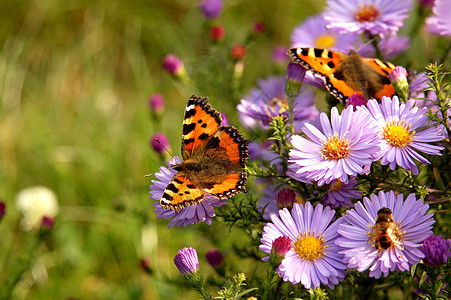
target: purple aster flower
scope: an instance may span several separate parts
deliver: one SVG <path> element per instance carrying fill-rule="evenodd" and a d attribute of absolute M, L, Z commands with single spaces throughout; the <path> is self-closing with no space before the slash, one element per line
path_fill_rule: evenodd
<path fill-rule="evenodd" d="M 408 100 L 407 103 L 401 103 L 396 95 L 393 100 L 388 97 L 382 97 L 382 101 L 380 105 L 375 99 L 369 101 L 367 106 L 372 116 L 377 123 L 381 149 L 376 156 L 377 159 L 382 158 L 381 163 L 383 165 L 389 164 L 392 171 L 398 165 L 405 169 L 410 170 L 417 176 L 419 172 L 414 160 L 416 160 L 423 164 L 429 164 L 430 162 L 416 151 L 420 151 L 432 155 L 441 155 L 440 151 L 443 147 L 429 144 L 444 139 L 444 131 L 441 125 L 435 126 L 430 124 L 430 121 L 426 115 L 427 109 L 423 108 L 414 107 L 414 100 Z"/>
<path fill-rule="evenodd" d="M 294 28 L 291 37 L 291 42 L 292 48 L 303 47 L 326 48 L 343 52 L 348 53 L 353 47 L 359 36 L 355 33 L 339 34 L 337 32 L 326 29 L 326 23 L 321 15 L 317 15 L 312 17 L 306 18 L 304 22 Z"/>
<path fill-rule="evenodd" d="M 186 247 L 178 251 L 178 253 L 174 258 L 174 263 L 182 275 L 190 274 L 195 273 L 198 269 L 199 271 L 199 264 L 198 257 L 196 249 L 194 249 L 190 247 L 188 248 Z"/>
<path fill-rule="evenodd" d="M 379 49 L 382 56 L 386 59 L 391 59 L 402 53 L 410 47 L 410 41 L 409 37 L 398 35 L 391 35 L 393 36 L 388 36 L 380 40 L 378 44 Z M 367 43 L 360 46 L 358 53 L 362 56 L 367 57 L 376 57 L 376 52 L 373 45 Z"/>
<path fill-rule="evenodd" d="M 451 255 L 451 239 L 443 239 L 441 235 L 436 236 L 432 235 L 423 241 L 423 243 L 420 248 L 422 252 L 423 252 L 425 256 L 423 260 L 426 265 L 437 267 L 438 266 L 446 264 L 447 260 Z"/>
<path fill-rule="evenodd" d="M 390 0 L 327 0 L 327 7 L 323 16 L 326 23 L 326 28 L 334 30 L 340 33 L 359 33 L 368 32 L 372 35 L 378 35 L 383 38 L 386 35 L 396 33 L 403 25 L 403 20 L 408 16 L 408 12 L 412 9 L 412 0 L 400 0 L 396 1 Z"/>
<path fill-rule="evenodd" d="M 445 36 L 451 36 L 451 17 L 450 19 L 451 11 L 451 1 L 447 0 L 436 0 L 432 11 L 434 15 L 426 19 L 426 29 L 431 33 L 436 35 Z"/>
<path fill-rule="evenodd" d="M 175 174 L 177 172 L 170 167 L 182 162 L 177 156 L 174 156 L 173 160 L 168 162 L 169 168 L 161 166 L 159 172 L 155 173 L 155 177 L 159 180 L 152 180 L 152 184 L 150 186 L 150 198 L 157 201 L 153 205 L 157 214 L 157 218 L 167 219 L 172 218 L 168 225 L 168 229 L 176 225 L 178 227 L 196 224 L 200 221 L 206 222 L 210 226 L 213 218 L 215 216 L 214 207 L 219 207 L 228 203 L 210 195 L 206 195 L 205 199 L 200 203 L 183 208 L 178 214 L 172 210 L 162 208 L 159 203 L 164 191 L 172 178 Z"/>
<path fill-rule="evenodd" d="M 274 214 L 271 217 L 272 222 L 265 225 L 259 249 L 264 252 L 271 253 L 274 244 L 277 238 L 284 236 L 288 237 L 291 242 L 291 249 L 285 253 L 285 256 L 277 270 L 285 282 L 286 280 L 294 284 L 302 283 L 306 289 L 318 287 L 322 284 L 332 288 L 337 284 L 344 279 L 346 266 L 342 263 L 343 255 L 338 253 L 339 249 L 335 242 L 336 238 L 339 236 L 337 232 L 339 221 L 331 222 L 335 212 L 328 207 L 324 208 L 320 203 L 314 208 L 308 201 L 305 206 L 295 203 L 291 212 L 286 208 L 279 211 L 280 218 Z M 263 258 L 264 261 L 268 261 L 270 257 L 268 256 Z"/>
<path fill-rule="evenodd" d="M 379 151 L 379 142 L 377 134 L 377 129 L 374 123 L 365 107 L 358 107 L 355 112 L 352 107 L 345 108 L 340 116 L 336 107 L 333 107 L 331 111 L 331 122 L 325 113 L 320 114 L 321 126 L 321 130 L 310 124 L 305 124 L 303 131 L 307 138 L 296 135 L 292 137 L 292 144 L 295 148 L 290 150 L 289 169 L 293 178 L 303 181 L 316 181 L 319 186 L 330 183 L 335 179 L 339 179 L 346 184 L 348 183 L 348 176 L 354 176 L 365 173 L 364 167 L 370 165 L 374 159 L 373 155 Z"/>
<path fill-rule="evenodd" d="M 338 179 L 333 181 L 330 185 L 330 188 L 324 198 L 324 204 L 333 208 L 344 207 L 352 207 L 353 205 L 350 199 L 352 198 L 357 199 L 361 199 L 361 191 L 356 190 L 357 180 L 352 177 L 347 184 L 343 183 Z"/>
<path fill-rule="evenodd" d="M 426 214 L 429 206 L 423 203 L 421 199 L 416 200 L 415 195 L 411 194 L 404 200 L 402 194 L 396 196 L 393 190 L 385 194 L 382 190 L 378 195 L 372 194 L 370 198 L 365 197 L 362 202 L 355 203 L 354 209 L 348 210 L 343 218 L 343 222 L 339 225 L 338 233 L 342 236 L 337 239 L 336 244 L 343 248 L 338 252 L 344 255 L 344 261 L 349 268 L 356 268 L 360 272 L 370 269 L 369 277 L 379 278 L 383 273 L 386 278 L 387 274 L 396 270 L 403 271 L 409 270 L 410 266 L 417 264 L 425 255 L 418 249 L 421 242 L 432 234 L 433 214 Z"/>
<path fill-rule="evenodd" d="M 199 6 L 201 10 L 201 11 L 206 19 L 216 19 L 220 14 L 222 10 L 223 5 L 223 1 L 219 0 L 205 0 L 200 3 Z"/>
<path fill-rule="evenodd" d="M 269 130 L 269 124 L 273 117 L 280 115 L 284 115 L 288 117 L 288 100 L 285 93 L 286 79 L 282 76 L 273 76 L 258 82 L 259 88 L 251 90 L 250 94 L 243 98 L 237 108 L 241 122 L 246 127 L 251 129 L 260 127 L 265 130 Z M 295 130 L 299 130 L 306 121 L 312 120 L 318 115 L 318 111 L 314 105 L 314 95 L 312 91 L 302 86 L 299 95 L 295 98 L 294 105 L 294 124 Z"/>

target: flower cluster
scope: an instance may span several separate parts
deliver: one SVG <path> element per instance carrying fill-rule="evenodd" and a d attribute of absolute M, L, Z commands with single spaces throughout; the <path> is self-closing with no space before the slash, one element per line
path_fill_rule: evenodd
<path fill-rule="evenodd" d="M 279 279 L 311 290 L 325 286 L 332 288 L 344 281 L 347 270 L 354 270 L 378 279 L 396 271 L 404 272 L 419 264 L 435 267 L 446 264 L 450 253 L 450 240 L 433 235 L 434 214 L 429 211 L 428 195 L 445 189 L 450 176 L 439 171 L 436 165 L 449 166 L 449 142 L 446 138 L 451 131 L 448 123 L 449 93 L 441 92 L 441 83 L 430 67 L 427 75 L 375 59 L 367 59 L 359 56 L 394 57 L 409 48 L 410 38 L 398 34 L 412 7 L 412 1 L 328 0 L 324 11 L 303 21 L 291 33 L 291 47 L 316 48 L 303 50 L 319 65 L 305 61 L 288 63 L 286 75 L 275 74 L 258 80 L 256 86 L 234 103 L 239 120 L 252 140 L 248 150 L 252 162 L 243 170 L 257 178 L 249 184 L 249 196 L 230 200 L 232 209 L 214 195 L 208 181 L 197 184 L 207 195 L 200 203 L 188 206 L 177 212 L 162 208 L 158 202 L 153 204 L 158 218 L 170 219 L 169 226 L 186 226 L 202 222 L 211 224 L 217 207 L 222 218 L 233 225 L 238 223 L 255 242 L 256 235 L 253 225 L 263 226 L 259 249 L 268 255 L 261 259 L 265 260 Z M 161 167 L 150 187 L 151 200 L 159 201 L 176 173 L 173 167 L 182 161 L 175 156 L 167 167 Z M 424 28 L 440 35 L 449 35 L 443 13 L 450 7 L 442 1 L 437 0 Z M 231 49 L 235 80 L 242 77 L 247 46 L 236 43 Z M 325 89 L 334 94 L 351 90 L 354 94 L 338 105 L 331 97 L 320 103 L 314 88 Z M 199 7 L 207 20 L 217 19 L 223 8 L 218 1 L 203 1 Z M 223 276 L 225 268 L 223 254 L 213 248 L 206 255 L 207 261 Z M 422 105 L 420 100 L 425 94 L 431 105 Z M 214 26 L 216 36 L 223 37 L 223 32 Z M 264 33 L 261 23 L 253 32 Z M 200 266 L 190 266 L 191 273 L 196 273 Z M 340 65 L 346 58 L 352 57 L 347 66 Z M 277 63 L 286 62 L 278 54 Z M 182 275 L 187 272 L 177 264 Z M 153 148 L 158 152 L 158 145 L 152 143 Z M 360 86 L 369 93 L 359 92 Z M 207 173 L 209 166 L 199 171 Z M 444 162 L 437 162 L 442 154 Z"/>

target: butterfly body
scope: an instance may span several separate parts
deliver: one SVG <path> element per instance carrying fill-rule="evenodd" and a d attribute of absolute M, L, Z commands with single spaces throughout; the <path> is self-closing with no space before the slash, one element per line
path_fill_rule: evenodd
<path fill-rule="evenodd" d="M 389 62 L 384 62 L 378 59 L 370 58 L 363 58 L 354 51 L 350 51 L 349 55 L 341 52 L 318 48 L 292 48 L 287 52 L 293 62 L 299 64 L 316 75 L 322 78 L 328 91 L 336 98 L 344 103 L 351 96 L 355 93 L 361 94 L 367 99 L 375 98 L 380 99 L 384 96 L 392 97 L 396 93 L 388 77 L 389 74 L 396 66 Z"/>
<path fill-rule="evenodd" d="M 160 200 L 160 205 L 164 208 L 171 209 L 178 212 L 184 207 L 202 202 L 207 194 L 220 199 L 228 199 L 240 192 L 246 192 L 247 174 L 243 171 L 248 157 L 248 141 L 241 136 L 236 128 L 232 126 L 221 126 L 221 116 L 208 102 L 208 98 L 192 96 L 187 103 L 183 125 L 182 142 L 182 157 L 184 161 L 171 167 L 177 172 L 173 177 L 166 188 Z"/>

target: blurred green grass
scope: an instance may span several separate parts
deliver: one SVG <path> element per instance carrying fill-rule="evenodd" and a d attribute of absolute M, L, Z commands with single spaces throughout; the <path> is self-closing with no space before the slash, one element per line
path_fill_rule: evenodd
<path fill-rule="evenodd" d="M 22 232 L 18 226 L 20 218 L 14 204 L 15 195 L 23 188 L 36 185 L 46 185 L 57 193 L 61 209 L 51 237 L 35 251 L 31 266 L 23 275 L 13 292 L 14 299 L 63 299 L 71 297 L 86 299 L 160 299 L 197 298 L 195 294 L 185 289 L 172 260 L 178 249 L 188 246 L 197 247 L 205 274 L 214 275 L 202 256 L 213 246 L 225 251 L 226 260 L 233 242 L 245 247 L 248 241 L 232 230 L 234 238 L 230 239 L 231 233 L 221 225 L 208 226 L 204 224 L 178 229 L 167 229 L 167 221 L 156 219 L 148 194 L 149 179 L 142 175 L 158 171 L 162 161 L 148 146 L 149 137 L 160 130 L 169 137 L 175 155 L 179 155 L 181 123 L 186 100 L 193 93 L 211 97 L 216 109 L 230 114 L 229 120 L 236 121 L 235 103 L 240 100 L 221 90 L 220 66 L 210 68 L 203 58 L 215 56 L 208 52 L 205 22 L 198 9 L 196 1 L 20 1 L 2 1 L 0 36 L 0 197 L 8 206 L 7 214 L 0 224 L 0 284 L 5 284 L 19 271 L 35 238 L 35 234 Z M 268 61 L 273 47 L 277 45 L 289 45 L 289 34 L 294 26 L 323 7 L 324 2 L 278 1 L 227 1 L 220 21 L 227 31 L 225 45 L 230 46 L 243 40 L 255 21 L 264 21 L 266 33 L 254 41 L 248 51 L 242 91 L 247 91 L 258 78 L 271 74 L 275 69 Z M 172 80 L 161 68 L 161 61 L 167 53 L 174 53 L 184 60 L 188 70 L 216 83 L 196 82 L 196 87 L 185 86 Z M 152 124 L 146 99 L 154 92 L 162 92 L 166 100 L 166 112 L 160 124 Z M 252 261 L 230 262 L 237 270 L 257 272 Z M 153 273 L 149 276 L 140 269 L 139 260 L 144 257 L 151 257 Z"/>

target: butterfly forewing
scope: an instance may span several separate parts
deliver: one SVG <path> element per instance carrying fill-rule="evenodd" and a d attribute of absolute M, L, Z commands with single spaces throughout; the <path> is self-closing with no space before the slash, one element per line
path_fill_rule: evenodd
<path fill-rule="evenodd" d="M 212 107 L 208 102 L 208 98 L 195 96 L 193 95 L 189 100 L 186 107 L 184 121 L 183 121 L 182 144 L 182 155 L 185 160 L 190 156 L 194 154 L 195 151 L 201 151 L 203 146 L 217 131 L 222 121 L 219 113 L 215 110 Z"/>
<path fill-rule="evenodd" d="M 322 76 L 327 76 L 333 73 L 338 63 L 342 58 L 345 54 L 340 52 L 334 51 L 330 51 L 326 49 L 316 48 L 293 48 L 288 51 L 288 54 L 291 58 L 293 62 L 301 64 L 302 66 L 315 74 Z"/>

